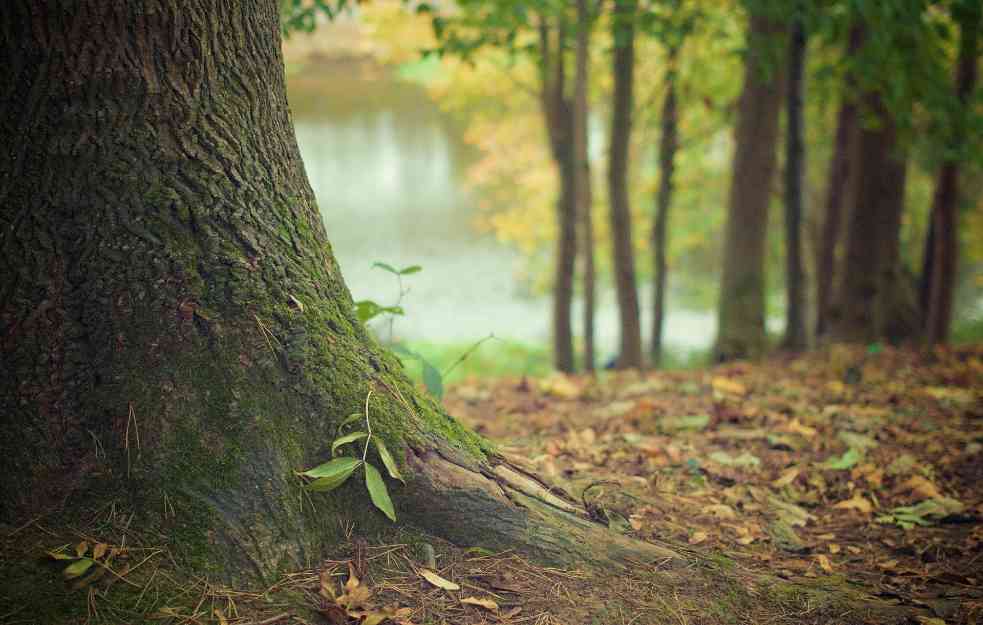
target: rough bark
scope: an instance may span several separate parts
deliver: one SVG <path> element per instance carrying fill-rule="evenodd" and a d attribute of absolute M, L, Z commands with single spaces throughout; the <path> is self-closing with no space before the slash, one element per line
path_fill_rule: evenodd
<path fill-rule="evenodd" d="M 452 538 L 523 549 L 555 562 L 576 558 L 611 564 L 629 551 L 652 559 L 672 554 L 610 533 L 591 522 L 575 504 L 513 467 L 416 390 L 395 358 L 377 345 L 353 315 L 352 301 L 332 255 L 297 149 L 286 99 L 275 0 L 246 0 L 225 5 L 157 0 L 61 3 L 25 0 L 0 4 L 5 69 L 0 78 L 0 200 L 0 414 L 5 415 L 0 437 L 0 522 L 10 525 L 42 509 L 69 517 L 94 501 L 133 511 L 132 527 L 171 538 L 173 551 L 200 572 L 220 578 L 267 578 L 280 569 L 316 561 L 323 546 L 339 537 L 340 520 L 353 520 L 364 533 L 389 523 L 368 504 L 357 478 L 332 494 L 303 497 L 294 471 L 328 458 L 336 424 L 351 412 L 369 410 L 373 433 L 387 442 L 407 476 L 406 487 L 391 483 L 399 519 Z"/>
<path fill-rule="evenodd" d="M 805 322 L 805 282 L 802 257 L 802 243 L 803 187 L 805 166 L 804 124 L 803 115 L 804 73 L 806 49 L 806 35 L 801 6 L 797 4 L 795 17 L 791 20 L 787 60 L 786 105 L 785 214 L 786 269 L 785 273 L 786 293 L 786 324 L 783 346 L 787 350 L 799 351 L 805 348 L 807 340 Z"/>
<path fill-rule="evenodd" d="M 830 310 L 833 305 L 834 289 L 836 283 L 838 250 L 841 246 L 841 234 L 844 211 L 849 202 L 848 193 L 852 186 L 850 181 L 856 167 L 855 158 L 856 136 L 858 125 L 857 111 L 852 90 L 856 87 L 852 75 L 847 75 L 837 120 L 833 153 L 829 164 L 821 242 L 817 252 L 816 269 L 817 292 L 816 311 L 816 337 L 823 337 L 828 331 Z M 856 53 L 862 41 L 862 30 L 858 25 L 851 29 L 846 54 L 848 58 Z"/>
<path fill-rule="evenodd" d="M 678 148 L 677 75 L 676 64 L 679 52 L 679 44 L 668 45 L 665 91 L 661 112 L 661 133 L 658 154 L 660 181 L 656 201 L 656 215 L 653 225 L 651 239 L 654 252 L 653 321 L 650 355 L 653 366 L 659 367 L 662 359 L 663 333 L 665 313 L 665 295 L 667 284 L 667 232 L 669 215 L 674 187 L 675 156 Z"/>
<path fill-rule="evenodd" d="M 556 245 L 553 294 L 553 353 L 555 369 L 571 373 L 576 369 L 573 342 L 572 308 L 577 250 L 577 188 L 576 161 L 573 143 L 574 135 L 573 105 L 566 93 L 566 77 L 563 51 L 566 34 L 565 26 L 562 22 L 551 28 L 545 17 L 541 17 L 538 29 L 541 56 L 540 69 L 541 104 L 553 159 L 557 169 L 560 189 L 556 205 L 558 231 Z"/>
<path fill-rule="evenodd" d="M 594 317 L 596 305 L 595 288 L 594 237 L 592 207 L 592 197 L 588 145 L 589 105 L 587 91 L 589 80 L 589 51 L 590 31 L 592 23 L 588 0 L 577 0 L 577 23 L 574 98 L 573 105 L 573 148 L 576 161 L 576 184 L 577 206 L 581 226 L 580 247 L 583 251 L 583 305 L 584 369 L 589 372 L 595 370 Z"/>
<path fill-rule="evenodd" d="M 764 281 L 765 246 L 769 206 L 776 166 L 776 149 L 783 79 L 781 63 L 768 57 L 765 51 L 775 46 L 768 44 L 784 32 L 779 23 L 753 12 L 750 17 L 744 83 L 738 106 L 732 179 L 730 186 L 720 294 L 718 306 L 718 335 L 713 349 L 717 361 L 757 356 L 765 348 Z"/>
<path fill-rule="evenodd" d="M 635 34 L 634 20 L 637 9 L 637 0 L 615 0 L 612 33 L 614 44 L 612 67 L 614 83 L 608 177 L 610 204 L 610 222 L 613 258 L 613 267 L 620 322 L 620 351 L 615 364 L 616 368 L 641 368 L 644 364 L 635 271 L 630 204 L 628 190 L 629 159 L 632 118 L 634 78 Z"/>
<path fill-rule="evenodd" d="M 931 223 L 924 254 L 925 259 L 922 280 L 923 303 L 921 312 L 925 323 L 926 340 L 930 344 L 944 343 L 948 341 L 959 249 L 957 234 L 960 166 L 957 159 L 948 159 L 943 164 L 938 174 L 931 211 Z M 952 134 L 953 152 L 960 155 L 965 139 L 965 123 L 962 118 L 977 79 L 981 9 L 977 3 L 968 2 L 954 6 L 953 17 L 960 27 L 961 34 L 955 81 L 955 89 L 959 107 Z"/>
<path fill-rule="evenodd" d="M 835 341 L 868 342 L 884 339 L 897 341 L 910 337 L 918 328 L 914 290 L 903 274 L 900 257 L 900 230 L 906 178 L 906 156 L 898 144 L 897 130 L 892 117 L 876 94 L 868 94 L 865 105 L 878 122 L 861 128 L 858 138 L 856 187 L 853 193 L 853 204 L 847 227 L 846 258 L 835 309 L 831 313 L 831 336 Z"/>

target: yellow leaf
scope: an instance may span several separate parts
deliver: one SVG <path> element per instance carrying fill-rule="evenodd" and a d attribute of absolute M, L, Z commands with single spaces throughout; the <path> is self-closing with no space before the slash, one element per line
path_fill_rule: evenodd
<path fill-rule="evenodd" d="M 108 548 L 108 545 L 104 543 L 97 543 L 93 549 L 93 559 L 100 559 L 106 552 Z"/>
<path fill-rule="evenodd" d="M 832 573 L 833 569 L 832 565 L 828 557 L 823 554 L 819 554 L 817 557 L 820 567 L 827 573 Z"/>
<path fill-rule="evenodd" d="M 486 609 L 490 611 L 498 611 L 498 604 L 490 599 L 481 599 L 474 597 L 467 597 L 462 599 L 461 598 L 461 603 L 466 604 L 475 605 Z"/>
<path fill-rule="evenodd" d="M 832 506 L 837 509 L 853 509 L 865 514 L 870 514 L 872 511 L 872 504 L 858 492 L 856 492 L 851 499 L 842 501 Z"/>
<path fill-rule="evenodd" d="M 228 625 L 228 621 L 221 610 L 217 608 L 213 609 L 213 613 L 217 620 L 219 625 Z"/>
<path fill-rule="evenodd" d="M 936 485 L 927 479 L 921 476 L 915 475 L 905 482 L 901 488 L 911 491 L 928 499 L 943 499 L 944 495 L 941 493 Z"/>
<path fill-rule="evenodd" d="M 735 519 L 737 515 L 731 507 L 724 504 L 713 504 L 705 506 L 702 510 L 703 514 L 708 514 L 718 518 L 727 519 Z"/>
<path fill-rule="evenodd" d="M 785 429 L 790 432 L 797 433 L 807 438 L 813 437 L 817 434 L 817 430 L 801 423 L 798 418 L 794 418 L 786 425 Z"/>
<path fill-rule="evenodd" d="M 745 395 L 747 392 L 747 388 L 739 382 L 723 377 L 714 377 L 711 381 L 712 388 L 716 391 L 723 393 L 728 393 L 738 395 Z"/>
<path fill-rule="evenodd" d="M 694 545 L 699 544 L 705 541 L 708 537 L 708 533 L 702 530 L 694 532 L 688 539 L 689 544 Z"/>
<path fill-rule="evenodd" d="M 828 543 L 828 549 L 831 554 L 838 554 L 841 550 L 840 546 L 838 544 L 834 543 L 830 543 L 829 545 Z"/>
<path fill-rule="evenodd" d="M 781 488 L 790 484 L 798 477 L 800 470 L 794 467 L 783 472 L 781 476 L 773 481 L 772 485 L 777 488 Z"/>
<path fill-rule="evenodd" d="M 447 590 L 459 590 L 461 586 L 448 580 L 427 569 L 420 569 L 419 574 L 427 581 L 434 586 L 440 588 Z"/>

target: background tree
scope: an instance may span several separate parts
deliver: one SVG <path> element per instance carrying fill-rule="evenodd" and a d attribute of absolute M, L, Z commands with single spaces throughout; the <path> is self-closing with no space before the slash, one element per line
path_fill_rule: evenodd
<path fill-rule="evenodd" d="M 583 251 L 583 309 L 584 369 L 593 372 L 595 365 L 595 330 L 594 326 L 596 278 L 594 255 L 594 233 L 592 209 L 592 197 L 588 143 L 589 101 L 588 103 L 590 33 L 593 22 L 592 11 L 588 0 L 577 0 L 576 4 L 575 73 L 573 111 L 574 152 L 577 166 L 576 183 L 577 208 L 581 226 L 580 246 Z"/>
<path fill-rule="evenodd" d="M 763 12 L 764 7 L 750 5 L 745 64 L 744 86 L 738 104 L 733 165 L 728 208 L 718 312 L 718 333 L 714 349 L 714 357 L 718 361 L 759 355 L 765 347 L 764 276 L 765 245 L 768 211 L 776 165 L 776 148 L 783 79 L 783 73 L 776 50 L 783 39 L 781 22 Z"/>
<path fill-rule="evenodd" d="M 620 344 L 619 353 L 615 364 L 617 368 L 640 368 L 644 364 L 636 280 L 630 204 L 628 190 L 629 159 L 634 85 L 636 0 L 614 0 L 614 11 L 612 17 L 612 32 L 613 46 L 612 59 L 613 91 L 608 181 L 613 270 L 620 322 Z"/>
<path fill-rule="evenodd" d="M 78 516 L 93 500 L 133 512 L 132 525 L 172 539 L 171 548 L 197 569 L 214 577 L 259 579 L 315 559 L 324 545 L 341 538 L 340 521 L 356 522 L 366 533 L 389 524 L 352 480 L 327 497 L 306 498 L 293 472 L 328 458 L 338 424 L 354 412 L 371 421 L 372 433 L 392 451 L 407 485 L 390 484 L 399 518 L 456 541 L 502 548 L 526 545 L 532 553 L 558 561 L 581 556 L 602 564 L 629 553 L 666 556 L 666 550 L 630 541 L 594 524 L 578 506 L 540 489 L 413 387 L 398 361 L 374 341 L 354 316 L 352 299 L 338 269 L 298 153 L 285 94 L 276 0 L 188 4 L 143 1 L 112 3 L 11 2 L 0 5 L 0 22 L 8 29 L 1 45 L 10 70 L 0 74 L 0 190 L 0 293 L 0 410 L 6 418 L 0 438 L 0 520 L 7 525 L 43 510 Z"/>
<path fill-rule="evenodd" d="M 805 160 L 803 105 L 805 86 L 805 63 L 807 40 L 804 3 L 798 0 L 793 6 L 789 26 L 789 37 L 787 49 L 786 112 L 785 199 L 785 247 L 786 265 L 785 278 L 786 300 L 786 324 L 783 347 L 795 351 L 805 349 L 807 340 L 805 322 L 805 282 L 802 258 L 801 226 L 803 213 Z"/>
<path fill-rule="evenodd" d="M 947 138 L 948 147 L 944 161 L 939 171 L 931 208 L 929 235 L 926 239 L 921 285 L 922 299 L 921 310 L 927 341 L 931 344 L 948 341 L 959 250 L 957 231 L 958 220 L 960 161 L 969 157 L 965 149 L 971 126 L 968 119 L 971 114 L 970 102 L 976 84 L 979 58 L 979 39 L 983 9 L 978 2 L 957 1 L 952 3 L 951 10 L 953 21 L 958 25 L 960 34 L 958 55 L 955 74 L 955 97 L 950 115 L 953 120 Z"/>

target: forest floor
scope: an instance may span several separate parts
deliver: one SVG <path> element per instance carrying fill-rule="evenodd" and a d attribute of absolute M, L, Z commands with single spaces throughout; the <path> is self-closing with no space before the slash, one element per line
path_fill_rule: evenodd
<path fill-rule="evenodd" d="M 139 610 L 165 624 L 254 625 L 449 624 L 555 625 L 919 623 L 923 625 L 983 624 L 983 345 L 930 354 L 905 350 L 836 348 L 795 358 L 776 357 L 756 364 L 737 363 L 699 371 L 601 372 L 595 375 L 467 380 L 451 386 L 444 401 L 447 410 L 492 440 L 510 461 L 557 484 L 618 532 L 675 546 L 689 562 L 683 570 L 641 564 L 609 573 L 540 567 L 513 553 L 492 553 L 406 532 L 383 541 L 352 535 L 351 541 L 318 568 L 288 575 L 263 592 L 238 591 L 180 578 L 159 588 L 153 585 L 161 566 L 139 592 Z M 117 611 L 93 588 L 62 598 L 87 602 L 88 623 L 130 623 L 135 607 Z M 0 623 L 33 623 L 30 613 L 0 614 Z M 27 540 L 19 535 L 1 545 L 6 554 Z M 96 539 L 79 533 L 86 550 L 98 550 Z M 145 561 L 166 556 L 148 547 Z"/>

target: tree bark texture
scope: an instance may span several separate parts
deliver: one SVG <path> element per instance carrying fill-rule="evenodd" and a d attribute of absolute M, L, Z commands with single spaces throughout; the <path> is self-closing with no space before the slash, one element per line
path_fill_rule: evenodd
<path fill-rule="evenodd" d="M 677 73 L 676 64 L 679 52 L 679 44 L 668 45 L 665 91 L 661 112 L 661 132 L 658 156 L 660 179 L 656 202 L 656 214 L 652 231 L 652 248 L 654 252 L 653 321 L 650 353 L 652 365 L 657 368 L 662 363 L 663 331 L 665 315 L 665 297 L 668 276 L 667 257 L 667 234 L 669 215 L 674 187 L 675 156 L 678 149 Z"/>
<path fill-rule="evenodd" d="M 539 23 L 541 103 L 552 156 L 557 168 L 560 189 L 556 204 L 558 230 L 555 256 L 553 294 L 553 355 L 555 369 L 572 373 L 575 369 L 575 357 L 573 339 L 572 307 L 576 266 L 578 209 L 577 202 L 577 170 L 574 140 L 573 102 L 566 94 L 566 79 L 564 49 L 567 33 L 562 21 L 552 28 L 544 16 Z"/>
<path fill-rule="evenodd" d="M 800 5 L 796 5 L 796 14 L 791 21 L 787 60 L 786 107 L 785 210 L 786 274 L 786 324 L 783 348 L 794 351 L 800 351 L 806 347 L 807 340 L 805 322 L 805 282 L 802 258 L 802 244 L 803 188 L 805 168 L 804 124 L 803 115 L 804 77 L 806 46 L 806 34 Z"/>
<path fill-rule="evenodd" d="M 608 178 L 610 205 L 610 222 L 613 258 L 613 267 L 620 322 L 620 349 L 616 364 L 616 368 L 641 368 L 644 363 L 641 339 L 640 317 L 635 272 L 630 203 L 628 191 L 629 157 L 631 136 L 634 76 L 635 15 L 637 11 L 637 0 L 615 0 L 612 30 L 614 45 L 612 67 L 614 81 Z"/>
<path fill-rule="evenodd" d="M 0 77 L 0 302 L 0 473 L 0 522 L 10 525 L 41 510 L 72 517 L 94 501 L 132 511 L 139 531 L 171 537 L 173 551 L 202 573 L 226 579 L 268 578 L 284 567 L 316 563 L 325 544 L 340 538 L 340 521 L 353 521 L 363 533 L 388 525 L 356 479 L 330 494 L 303 496 L 295 471 L 328 459 L 338 422 L 353 412 L 368 411 L 373 434 L 386 441 L 408 478 L 406 487 L 390 484 L 399 518 L 454 540 L 528 550 L 548 560 L 580 558 L 607 563 L 639 548 L 646 558 L 667 550 L 634 542 L 596 526 L 576 504 L 516 469 L 414 388 L 396 358 L 378 346 L 354 316 L 351 298 L 335 262 L 298 153 L 285 93 L 276 1 L 246 0 L 225 3 L 166 0 L 49 2 L 26 0 L 0 3 L 4 70 Z"/>
<path fill-rule="evenodd" d="M 844 213 L 849 201 L 849 190 L 853 187 L 850 176 L 855 175 L 856 161 L 855 153 L 858 124 L 857 108 L 854 99 L 855 80 L 849 75 L 845 79 L 844 91 L 837 118 L 833 153 L 829 164 L 821 242 L 817 252 L 816 269 L 817 292 L 816 311 L 816 337 L 823 337 L 829 331 L 829 315 L 834 302 L 834 288 L 836 284 L 838 250 L 841 246 L 841 232 Z M 854 26 L 850 31 L 846 54 L 848 58 L 852 57 L 860 47 L 863 34 L 860 26 Z"/>
<path fill-rule="evenodd" d="M 577 24 L 573 113 L 573 145 L 577 169 L 576 173 L 577 209 L 580 219 L 580 246 L 583 251 L 583 315 L 584 369 L 589 372 L 595 369 L 595 339 L 594 317 L 596 305 L 595 287 L 594 235 L 592 208 L 592 195 L 589 160 L 588 135 L 589 105 L 587 91 L 589 80 L 589 45 L 592 22 L 589 0 L 577 0 Z"/>
<path fill-rule="evenodd" d="M 831 317 L 831 336 L 835 341 L 868 342 L 884 339 L 899 340 L 909 337 L 918 328 L 914 289 L 903 276 L 900 258 L 900 230 L 906 178 L 906 157 L 899 147 L 895 122 L 876 94 L 869 94 L 864 103 L 877 122 L 861 128 L 858 137 L 856 186 L 847 227 L 845 264 L 835 308 Z"/>
<path fill-rule="evenodd" d="M 718 334 L 714 349 L 715 359 L 719 361 L 756 356 L 765 348 L 764 280 L 765 246 L 769 206 L 776 166 L 776 152 L 782 96 L 783 73 L 781 63 L 767 57 L 764 52 L 773 46 L 768 43 L 781 36 L 783 29 L 778 22 L 753 13 L 750 17 L 744 84 L 739 101 L 735 134 L 735 151 L 726 225 L 720 297 L 718 305 Z"/>
<path fill-rule="evenodd" d="M 922 314 L 925 324 L 926 339 L 930 344 L 947 343 L 950 328 L 959 248 L 957 231 L 958 219 L 960 166 L 957 158 L 946 159 L 939 171 L 931 209 L 930 235 L 927 239 L 922 279 L 924 296 Z M 954 144 L 954 154 L 962 154 L 961 146 L 965 141 L 965 123 L 962 118 L 966 115 L 967 105 L 976 83 L 978 67 L 980 22 L 983 11 L 977 3 L 966 2 L 953 8 L 953 16 L 960 27 L 961 34 L 955 81 L 955 89 L 959 106 L 951 140 Z"/>

